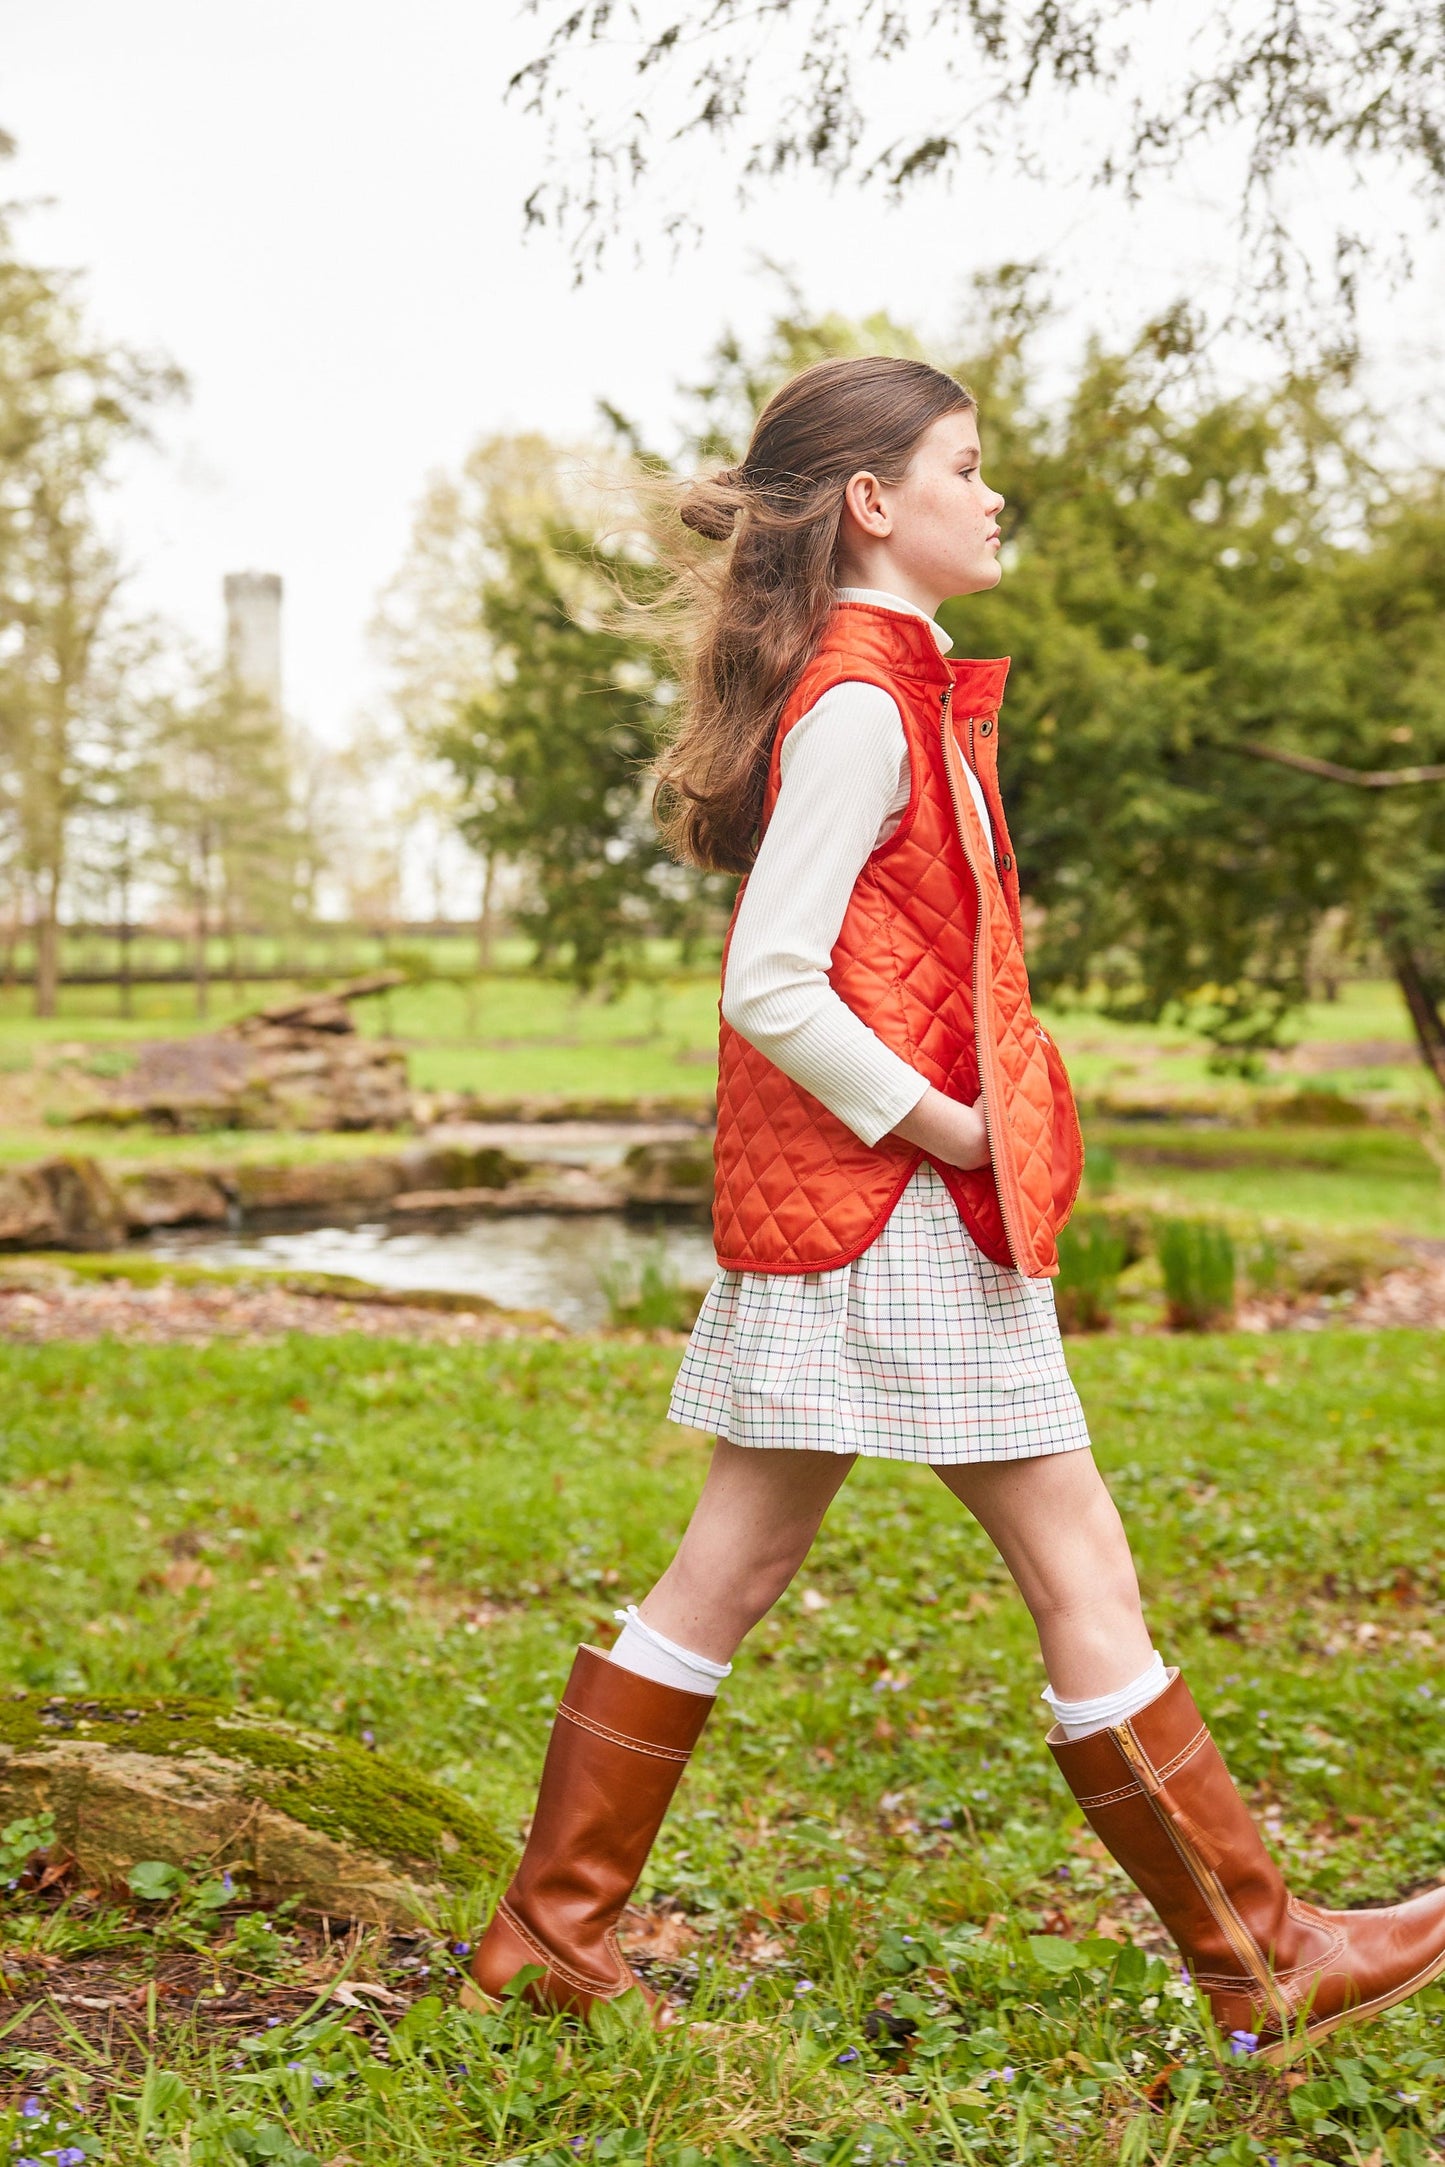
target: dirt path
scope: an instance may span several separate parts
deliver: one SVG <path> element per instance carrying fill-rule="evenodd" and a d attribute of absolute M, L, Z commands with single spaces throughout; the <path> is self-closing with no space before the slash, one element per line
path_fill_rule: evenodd
<path fill-rule="evenodd" d="M 13 1271 L 0 1281 L 0 1341 L 38 1342 L 91 1340 L 102 1337 L 153 1344 L 201 1344 L 220 1337 L 257 1342 L 296 1333 L 319 1335 L 351 1333 L 458 1345 L 529 1336 L 567 1337 L 563 1327 L 501 1312 L 430 1308 L 380 1289 L 373 1300 L 296 1291 L 286 1286 L 158 1283 L 138 1286 L 122 1280 L 89 1281 L 52 1268 Z M 1362 1293 L 1347 1296 L 1261 1297 L 1240 1304 L 1239 1328 L 1263 1333 L 1286 1329 L 1415 1327 L 1445 1331 L 1445 1264 L 1445 1257 L 1391 1272 Z M 643 1335 L 681 1343 L 685 1334 Z"/>
<path fill-rule="evenodd" d="M 564 1337 L 561 1326 L 541 1326 L 500 1313 L 432 1309 L 392 1299 L 350 1300 L 257 1286 L 153 1284 L 139 1287 L 123 1281 L 88 1282 L 57 1272 L 0 1282 L 0 1340 L 27 1342 L 90 1340 L 106 1336 L 152 1344 L 201 1344 L 220 1337 L 256 1342 L 298 1333 L 313 1335 L 357 1333 L 460 1345 L 523 1336 Z"/>

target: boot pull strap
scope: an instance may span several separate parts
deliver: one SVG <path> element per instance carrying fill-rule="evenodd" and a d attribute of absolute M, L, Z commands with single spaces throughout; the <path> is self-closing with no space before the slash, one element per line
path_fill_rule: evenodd
<path fill-rule="evenodd" d="M 1109 1732 L 1200 1889 L 1214 1917 L 1286 2031 L 1294 2017 L 1287 2000 L 1275 1982 L 1269 1963 L 1237 1912 L 1217 1872 L 1224 1856 L 1214 1841 L 1206 1837 L 1195 1821 L 1172 1798 L 1128 1720 Z"/>

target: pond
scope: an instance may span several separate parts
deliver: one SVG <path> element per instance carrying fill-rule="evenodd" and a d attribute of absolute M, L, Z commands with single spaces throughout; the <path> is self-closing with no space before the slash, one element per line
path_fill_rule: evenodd
<path fill-rule="evenodd" d="M 545 1309 L 567 1327 L 584 1330 L 607 1323 L 609 1312 L 602 1277 L 616 1271 L 636 1278 L 645 1260 L 660 1253 L 670 1274 L 682 1285 L 705 1287 L 717 1268 L 707 1226 L 660 1219 L 652 1224 L 609 1212 L 570 1215 L 530 1213 L 477 1220 L 458 1228 L 397 1231 L 385 1221 L 271 1232 L 172 1229 L 145 1242 L 147 1255 L 202 1265 L 300 1269 L 340 1273 L 387 1288 L 482 1294 L 509 1307 Z"/>

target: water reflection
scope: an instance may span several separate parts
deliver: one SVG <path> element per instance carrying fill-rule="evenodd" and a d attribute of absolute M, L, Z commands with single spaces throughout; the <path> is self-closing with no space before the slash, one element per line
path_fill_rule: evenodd
<path fill-rule="evenodd" d="M 660 1242 L 670 1269 L 682 1284 L 704 1286 L 712 1279 L 716 1264 L 709 1231 L 698 1225 L 660 1222 L 654 1226 L 605 1213 L 572 1216 L 538 1213 L 482 1220 L 454 1229 L 393 1231 L 384 1223 L 328 1226 L 263 1234 L 222 1234 L 209 1229 L 173 1230 L 146 1242 L 147 1254 L 205 1265 L 240 1265 L 339 1272 L 387 1288 L 479 1293 L 512 1307 L 543 1308 L 572 1329 L 585 1329 L 607 1322 L 608 1311 L 598 1275 L 620 1264 L 635 1271 Z"/>

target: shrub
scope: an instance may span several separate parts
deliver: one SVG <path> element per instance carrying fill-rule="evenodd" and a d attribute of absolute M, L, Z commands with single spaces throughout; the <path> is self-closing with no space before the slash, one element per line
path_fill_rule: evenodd
<path fill-rule="evenodd" d="M 695 1320 L 703 1298 L 703 1291 L 681 1284 L 660 1240 L 645 1253 L 637 1271 L 622 1261 L 598 1271 L 598 1282 L 607 1302 L 610 1322 L 615 1329 L 689 1331 Z"/>
<path fill-rule="evenodd" d="M 1102 1214 L 1083 1213 L 1076 1216 L 1059 1234 L 1059 1274 L 1055 1284 L 1055 1300 L 1061 1327 L 1066 1333 L 1105 1330 L 1111 1322 L 1119 1275 L 1128 1260 L 1126 1240 Z"/>
<path fill-rule="evenodd" d="M 1243 1259 L 1245 1276 L 1252 1292 L 1257 1295 L 1273 1293 L 1280 1287 L 1285 1271 L 1285 1264 L 1278 1244 L 1272 1236 L 1266 1234 L 1260 1236 L 1247 1250 Z"/>
<path fill-rule="evenodd" d="M 1117 1158 L 1112 1149 L 1102 1145 L 1092 1145 L 1087 1148 L 1085 1162 L 1085 1185 L 1092 1195 L 1103 1197 L 1112 1193 L 1117 1181 Z"/>
<path fill-rule="evenodd" d="M 1234 1244 L 1227 1229 L 1211 1221 L 1199 1219 L 1167 1219 L 1159 1224 L 1156 1247 L 1165 1286 L 1168 1324 L 1175 1330 L 1206 1330 L 1227 1327 L 1234 1319 L 1236 1264 Z"/>
<path fill-rule="evenodd" d="M 1256 1107 L 1256 1119 L 1260 1124 L 1336 1128 L 1368 1126 L 1370 1119 L 1369 1109 L 1358 1101 L 1328 1087 L 1307 1085 L 1285 1096 L 1261 1099 Z"/>

